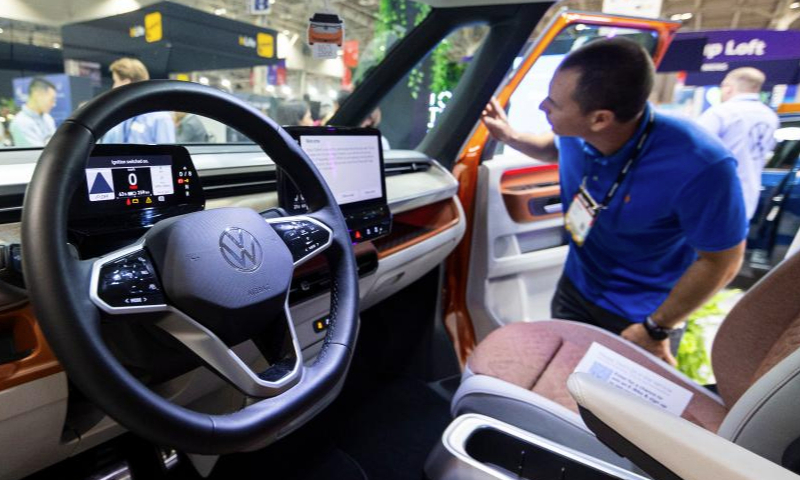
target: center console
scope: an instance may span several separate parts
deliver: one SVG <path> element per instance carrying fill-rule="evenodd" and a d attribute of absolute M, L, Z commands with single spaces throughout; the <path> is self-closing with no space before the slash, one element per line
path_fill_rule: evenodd
<path fill-rule="evenodd" d="M 426 477 L 430 480 L 600 480 L 647 480 L 647 478 L 561 445 L 493 418 L 475 414 L 466 414 L 456 418 L 446 430 L 441 439 L 429 456 L 425 466 Z"/>

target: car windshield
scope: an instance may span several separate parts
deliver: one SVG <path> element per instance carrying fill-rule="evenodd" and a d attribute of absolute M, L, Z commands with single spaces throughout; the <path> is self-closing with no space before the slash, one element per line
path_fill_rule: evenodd
<path fill-rule="evenodd" d="M 430 6 L 402 1 L 403 9 L 388 0 L 348 0 L 333 2 L 300 2 L 284 0 L 218 1 L 179 0 L 175 1 L 101 2 L 91 8 L 77 1 L 8 0 L 0 19 L 0 45 L 6 53 L 0 84 L 0 147 L 5 148 L 41 148 L 59 125 L 80 106 L 112 88 L 145 79 L 173 79 L 210 85 L 245 100 L 281 125 L 326 125 L 338 108 L 396 42 L 429 14 Z M 362 125 L 378 126 L 393 148 L 414 148 L 436 121 L 430 102 L 439 114 L 480 40 L 472 31 L 453 34 L 400 84 L 402 91 L 362 120 Z M 130 118 L 107 133 L 101 143 L 164 143 L 197 144 L 250 143 L 249 139 L 231 128 L 207 118 L 181 112 L 161 112 Z M 406 131 L 410 114 L 422 128 L 410 137 Z M 392 132 L 394 123 L 404 126 L 403 132 Z M 392 121 L 401 116 L 404 122 Z"/>

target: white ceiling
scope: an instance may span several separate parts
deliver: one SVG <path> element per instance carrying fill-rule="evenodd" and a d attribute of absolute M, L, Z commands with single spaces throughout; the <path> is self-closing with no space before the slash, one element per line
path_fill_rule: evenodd
<path fill-rule="evenodd" d="M 6 40 L 13 31 L 13 41 L 48 46 L 61 42 L 58 27 L 64 24 L 98 18 L 134 10 L 155 3 L 160 0 L 1 0 L 3 5 L 0 17 L 17 21 L 0 20 L 0 27 L 9 32 L 0 35 L 0 40 Z M 792 10 L 791 6 L 800 0 L 663 0 L 662 16 L 668 18 L 673 15 L 691 13 L 692 17 L 684 22 L 683 31 L 740 28 L 764 28 L 777 29 L 800 28 L 800 7 Z M 309 16 L 324 7 L 325 0 L 276 0 L 269 15 L 253 16 L 247 10 L 248 0 L 172 0 L 179 3 L 211 13 L 220 13 L 229 18 L 275 29 L 280 32 L 296 33 L 303 38 Z M 380 0 L 328 0 L 331 7 L 344 17 L 347 37 L 365 42 L 371 38 Z M 515 3 L 527 0 L 422 0 L 432 5 L 448 7 L 464 4 Z M 601 10 L 603 0 L 565 0 L 557 6 L 586 11 Z"/>

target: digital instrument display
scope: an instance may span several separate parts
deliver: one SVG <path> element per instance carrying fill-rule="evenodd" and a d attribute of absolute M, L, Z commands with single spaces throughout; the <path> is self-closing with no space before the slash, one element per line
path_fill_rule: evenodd
<path fill-rule="evenodd" d="M 175 195 L 175 182 L 173 178 L 171 155 L 154 155 L 149 157 L 143 156 L 91 156 L 87 162 L 86 175 L 89 202 L 99 202 L 121 200 L 127 205 L 133 205 L 138 204 L 142 206 L 151 205 L 166 202 L 167 196 Z M 189 187 L 194 172 L 185 171 L 186 177 L 181 176 L 179 185 L 184 184 Z M 178 193 L 188 196 L 189 191 Z"/>
<path fill-rule="evenodd" d="M 133 226 L 147 226 L 165 217 L 201 210 L 205 201 L 200 181 L 186 149 L 180 146 L 160 145 L 124 145 L 102 144 L 96 146 L 86 163 L 84 180 L 73 198 L 70 219 L 104 219 L 98 224 L 105 228 L 122 225 Z"/>
<path fill-rule="evenodd" d="M 391 227 L 391 215 L 387 206 L 384 167 L 380 132 L 373 128 L 325 127 L 287 127 L 287 131 L 293 136 L 320 172 L 341 208 L 354 242 L 369 240 L 388 234 Z M 281 206 L 291 214 L 300 214 L 307 211 L 306 201 L 291 180 L 282 173 L 279 177 L 279 193 Z"/>

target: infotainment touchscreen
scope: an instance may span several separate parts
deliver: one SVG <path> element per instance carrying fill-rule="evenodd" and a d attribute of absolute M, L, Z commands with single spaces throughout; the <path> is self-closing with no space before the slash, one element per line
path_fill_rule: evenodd
<path fill-rule="evenodd" d="M 339 205 L 344 205 L 364 201 L 380 199 L 383 197 L 383 172 L 380 149 L 380 138 L 372 135 L 344 135 L 340 136 L 324 135 L 300 135 L 299 140 L 302 148 L 314 163 L 327 182 Z"/>
<path fill-rule="evenodd" d="M 385 179 L 380 132 L 372 128 L 312 127 L 288 127 L 287 131 L 293 136 L 321 173 L 332 192 L 344 215 L 354 242 L 372 239 L 388 234 L 391 227 L 391 217 L 386 200 Z M 284 175 L 279 175 L 279 192 L 281 206 L 291 214 L 300 214 L 307 210 L 304 198 L 290 180 Z"/>

